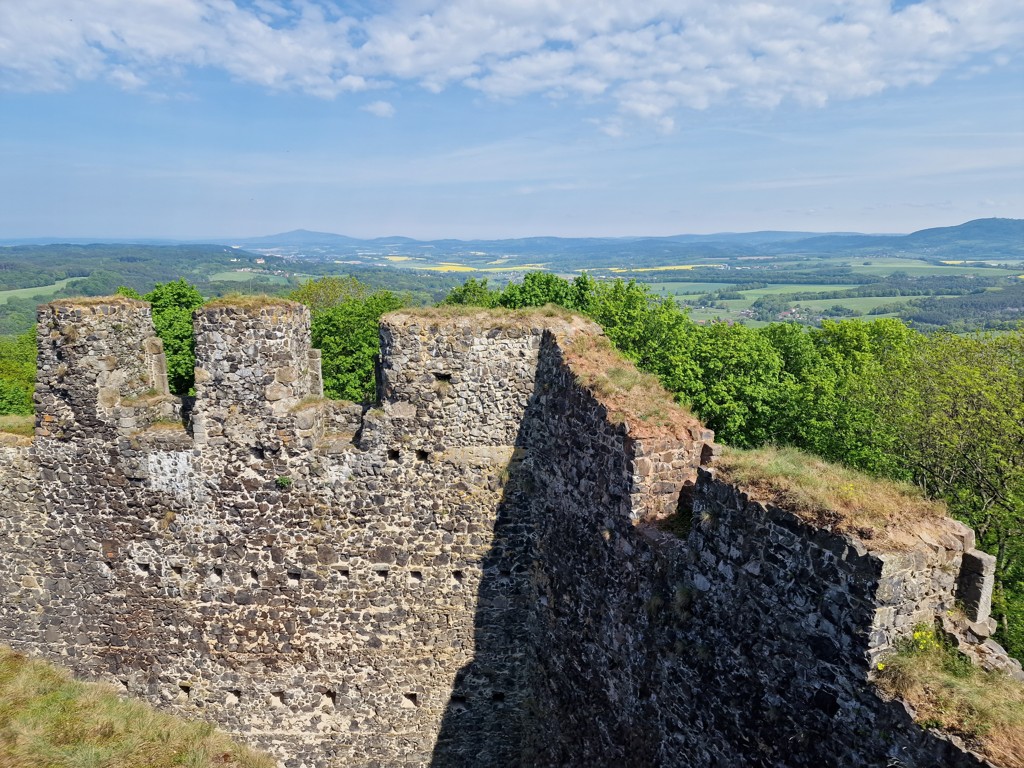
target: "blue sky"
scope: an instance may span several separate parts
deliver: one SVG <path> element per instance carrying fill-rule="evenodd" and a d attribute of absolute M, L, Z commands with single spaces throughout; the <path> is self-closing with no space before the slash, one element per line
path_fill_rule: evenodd
<path fill-rule="evenodd" d="M 43 236 L 203 238 L 260 235 L 302 227 L 359 236 L 472 237 L 639 235 L 777 229 L 905 232 L 990 216 L 1024 218 L 1024 7 L 1016 0 L 830 1 L 716 0 L 472 0 L 340 3 L 323 0 L 0 0 L 0 238 Z"/>

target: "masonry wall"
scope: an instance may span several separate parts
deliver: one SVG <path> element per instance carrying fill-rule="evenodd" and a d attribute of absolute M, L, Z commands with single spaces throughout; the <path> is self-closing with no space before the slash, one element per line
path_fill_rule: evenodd
<path fill-rule="evenodd" d="M 875 555 L 851 541 L 807 527 L 782 510 L 760 507 L 707 474 L 693 487 L 697 467 L 714 453 L 711 434 L 694 422 L 675 434 L 653 434 L 610 420 L 604 406 L 575 378 L 564 351 L 575 334 L 599 332 L 591 323 L 540 317 L 389 315 L 382 324 L 381 404 L 372 410 L 321 399 L 318 355 L 308 345 L 308 313 L 296 304 L 208 308 L 197 312 L 197 394 L 190 424 L 166 389 L 162 355 L 143 304 L 119 301 L 43 307 L 35 442 L 0 448 L 0 640 L 123 686 L 126 691 L 187 715 L 205 717 L 278 756 L 284 766 L 466 765 L 876 765 L 897 754 L 908 765 L 976 765 L 975 759 L 914 727 L 901 707 L 880 702 L 865 681 L 872 656 L 951 601 L 968 536 L 960 527 L 906 555 Z M 664 532 L 653 522 L 676 510 L 683 489 L 701 520 L 685 541 Z"/>
<path fill-rule="evenodd" d="M 862 543 L 806 525 L 791 513 L 751 501 L 737 489 L 702 470 L 695 488 L 683 495 L 695 524 L 686 540 L 660 529 L 661 501 L 638 513 L 630 504 L 641 472 L 650 472 L 643 439 L 630 438 L 628 427 L 611 424 L 590 392 L 580 387 L 556 345 L 542 350 L 538 380 L 544 382 L 545 417 L 531 423 L 525 443 L 531 492 L 526 502 L 534 528 L 531 579 L 534 589 L 529 680 L 531 725 L 524 743 L 524 764 L 540 765 L 875 766 L 897 759 L 906 766 L 983 764 L 954 744 L 918 729 L 901 705 L 881 701 L 867 682 L 873 659 L 922 621 L 931 622 L 953 606 L 963 552 L 973 546 L 973 534 L 961 524 L 946 520 L 904 552 L 872 553 Z M 674 484 L 678 500 L 680 476 L 667 473 L 654 480 Z M 690 446 L 690 458 L 709 449 L 698 442 Z"/>

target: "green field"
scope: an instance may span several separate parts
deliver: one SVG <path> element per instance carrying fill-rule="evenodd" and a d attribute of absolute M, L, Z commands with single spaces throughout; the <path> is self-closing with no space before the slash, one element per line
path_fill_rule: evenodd
<path fill-rule="evenodd" d="M 691 283 L 673 281 L 662 283 L 648 283 L 653 293 L 659 296 L 695 296 L 726 289 L 733 289 L 736 283 L 728 282 L 715 283 L 705 282 L 695 282 Z M 737 291 L 746 297 L 750 297 L 751 302 L 760 296 L 802 292 L 815 292 L 837 290 L 854 287 L 834 284 L 805 284 L 779 283 L 760 288 Z"/>
<path fill-rule="evenodd" d="M 692 320 L 703 323 L 718 320 L 724 321 L 741 322 L 745 325 L 752 327 L 763 327 L 769 323 L 756 320 L 750 318 L 740 317 L 737 312 L 717 309 L 690 309 L 689 315 Z"/>
<path fill-rule="evenodd" d="M 842 290 L 854 286 L 847 286 L 832 284 L 773 284 L 765 287 L 739 291 L 745 296 L 749 296 L 755 299 L 762 296 L 804 292 L 816 292 Z"/>
<path fill-rule="evenodd" d="M 879 258 L 865 260 L 861 263 L 854 262 L 850 264 L 852 271 L 857 274 L 878 275 L 889 275 L 896 271 L 916 276 L 925 275 L 937 276 L 944 275 L 974 275 L 996 277 L 1002 277 L 1014 274 L 1014 270 L 970 264 L 956 265 L 938 265 L 914 259 Z"/>
<path fill-rule="evenodd" d="M 668 281 L 668 282 L 647 283 L 654 294 L 660 296 L 700 295 L 730 287 L 733 283 L 725 282 L 700 282 Z"/>
<path fill-rule="evenodd" d="M 207 279 L 211 282 L 237 282 L 242 283 L 246 282 L 263 283 L 268 283 L 278 285 L 284 285 L 288 283 L 287 277 L 260 272 L 253 272 L 237 270 L 228 270 L 211 274 Z"/>
<path fill-rule="evenodd" d="M 840 290 L 843 286 L 796 284 L 779 284 L 764 288 L 739 291 L 745 298 L 720 301 L 724 308 L 694 308 L 690 310 L 691 317 L 697 321 L 708 321 L 716 319 L 729 320 L 756 327 L 767 324 L 741 315 L 742 311 L 751 308 L 755 301 L 763 296 L 810 291 Z M 906 301 L 907 297 L 858 297 L 806 300 L 795 301 L 790 306 L 797 306 L 812 313 L 819 313 L 832 307 L 839 306 L 867 315 L 870 311 L 878 307 Z M 894 316 L 890 314 L 871 316 L 873 317 Z M 676 294 L 683 298 L 692 298 L 682 294 Z"/>
<path fill-rule="evenodd" d="M 798 302 L 800 307 L 816 310 L 824 310 L 838 305 L 850 309 L 866 313 L 878 306 L 903 302 L 912 297 L 852 297 L 854 298 L 836 299 L 812 300 Z"/>
<path fill-rule="evenodd" d="M 69 283 L 74 278 L 68 278 L 49 285 L 0 291 L 0 304 L 5 304 L 10 299 L 33 298 L 37 297 L 42 301 L 52 296 L 58 291 Z"/>

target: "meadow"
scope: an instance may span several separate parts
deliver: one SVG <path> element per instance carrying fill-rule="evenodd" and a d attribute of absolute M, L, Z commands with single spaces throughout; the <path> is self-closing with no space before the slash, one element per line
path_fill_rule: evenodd
<path fill-rule="evenodd" d="M 72 278 L 67 278 L 50 284 L 34 287 L 4 290 L 0 292 L 0 304 L 5 304 L 11 299 L 37 298 L 41 301 L 44 301 L 51 297 L 71 282 Z"/>

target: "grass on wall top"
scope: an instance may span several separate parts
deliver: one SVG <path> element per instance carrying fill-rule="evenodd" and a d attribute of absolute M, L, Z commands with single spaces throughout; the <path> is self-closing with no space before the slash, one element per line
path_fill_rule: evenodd
<path fill-rule="evenodd" d="M 558 325 L 561 320 L 573 326 L 593 325 L 592 321 L 587 320 L 579 315 L 554 304 L 548 304 L 543 306 L 518 309 L 509 309 L 501 307 L 490 308 L 468 305 L 443 305 L 419 307 L 407 307 L 388 313 L 384 317 L 387 321 L 400 325 L 430 321 L 441 323 L 460 320 L 473 322 L 479 329 L 522 328 L 545 327 Z"/>
<path fill-rule="evenodd" d="M 143 703 L 122 699 L 108 686 L 73 681 L 68 674 L 43 662 L 30 659 L 0 646 L 0 765 L 4 768 L 213 768 L 274 768 L 275 761 L 238 745 L 206 723 L 185 721 L 157 711 Z"/>
<path fill-rule="evenodd" d="M 914 486 L 879 479 L 840 465 L 834 464 L 794 448 L 767 446 L 751 450 L 726 448 L 714 464 L 721 478 L 737 484 L 754 499 L 775 504 L 820 527 L 859 537 L 871 548 L 905 549 L 919 543 L 918 534 L 937 526 L 950 525 L 945 505 L 928 499 Z"/>
<path fill-rule="evenodd" d="M 563 348 L 566 361 L 580 384 L 586 387 L 607 409 L 611 420 L 628 423 L 632 437 L 671 437 L 683 440 L 692 440 L 691 429 L 702 429 L 700 423 L 689 411 L 678 404 L 656 376 L 640 371 L 614 347 L 608 337 L 583 333 L 574 337 Z"/>
<path fill-rule="evenodd" d="M 134 299 L 118 294 L 104 296 L 84 296 L 64 298 L 57 299 L 51 302 L 52 305 L 66 307 L 89 307 L 115 305 L 126 306 L 134 306 L 141 307 L 148 306 L 147 302 Z"/>
<path fill-rule="evenodd" d="M 298 303 L 283 297 L 264 294 L 252 294 L 231 293 L 211 300 L 202 305 L 201 310 L 231 308 L 249 311 L 266 308 L 297 308 L 303 306 Z"/>

